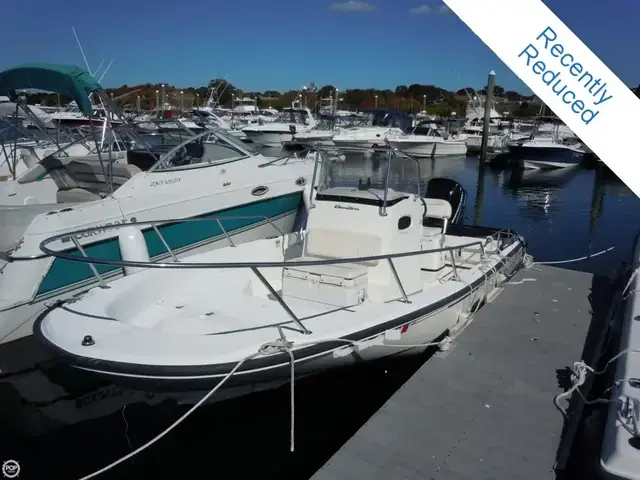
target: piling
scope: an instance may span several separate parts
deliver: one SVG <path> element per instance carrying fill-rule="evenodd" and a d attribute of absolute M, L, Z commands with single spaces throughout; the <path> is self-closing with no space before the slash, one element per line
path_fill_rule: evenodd
<path fill-rule="evenodd" d="M 136 101 L 136 108 L 139 113 L 141 110 L 141 97 L 142 96 L 138 95 Z"/>
<path fill-rule="evenodd" d="M 488 78 L 487 91 L 486 95 L 484 117 L 481 150 L 481 161 L 482 163 L 486 162 L 487 156 L 488 139 L 493 99 L 493 93 L 495 82 L 495 71 L 490 71 Z"/>
<path fill-rule="evenodd" d="M 160 95 L 159 90 L 157 90 L 155 91 L 156 101 L 156 112 L 157 118 L 160 118 Z"/>
<path fill-rule="evenodd" d="M 166 101 L 165 89 L 165 85 L 163 84 L 161 85 L 160 94 L 160 116 L 163 117 Z"/>
<path fill-rule="evenodd" d="M 482 226 L 482 218 L 484 199 L 484 193 L 485 173 L 484 175 L 485 162 L 482 160 L 478 168 L 478 175 L 476 192 L 476 196 L 474 206 L 473 226 Z"/>

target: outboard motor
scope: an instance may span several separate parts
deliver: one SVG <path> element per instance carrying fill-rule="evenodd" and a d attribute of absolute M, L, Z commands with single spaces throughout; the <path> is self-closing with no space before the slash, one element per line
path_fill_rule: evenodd
<path fill-rule="evenodd" d="M 443 177 L 437 177 L 429 180 L 426 191 L 425 198 L 431 198 L 445 200 L 451 204 L 452 210 L 452 214 L 450 220 L 450 224 L 457 224 L 462 220 L 467 197 L 467 193 L 460 183 L 452 179 Z"/>

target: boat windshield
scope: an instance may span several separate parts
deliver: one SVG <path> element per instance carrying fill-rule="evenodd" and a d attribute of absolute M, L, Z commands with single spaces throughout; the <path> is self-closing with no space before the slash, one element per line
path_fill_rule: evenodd
<path fill-rule="evenodd" d="M 258 153 L 248 150 L 240 141 L 222 129 L 218 128 L 212 130 L 208 130 L 180 143 L 167 143 L 155 147 L 162 155 L 159 161 L 149 171 L 159 171 L 191 169 L 223 164 L 243 159 Z"/>
<path fill-rule="evenodd" d="M 320 194 L 336 187 L 347 187 L 353 190 L 351 195 L 356 196 L 358 191 L 367 190 L 375 191 L 383 199 L 385 189 L 411 194 L 417 194 L 425 189 L 421 187 L 420 169 L 417 161 L 399 152 L 395 154 L 382 150 L 371 153 L 365 153 L 361 151 L 349 151 L 345 149 L 338 152 L 323 152 L 323 158 L 317 180 L 317 192 Z"/>
<path fill-rule="evenodd" d="M 412 125 L 412 120 L 409 116 L 401 112 L 389 110 L 375 110 L 373 111 L 367 112 L 363 115 L 362 122 L 367 125 L 375 127 L 398 128 L 404 130 Z"/>
<path fill-rule="evenodd" d="M 308 125 L 308 118 L 305 112 L 298 110 L 286 110 L 281 112 L 276 121 L 279 123 L 300 124 Z"/>

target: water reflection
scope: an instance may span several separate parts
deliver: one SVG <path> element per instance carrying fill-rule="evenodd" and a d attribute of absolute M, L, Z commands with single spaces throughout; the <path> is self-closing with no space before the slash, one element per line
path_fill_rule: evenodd
<path fill-rule="evenodd" d="M 560 208 L 561 189 L 579 173 L 579 167 L 571 167 L 559 169 L 524 169 L 514 168 L 503 171 L 503 188 L 507 194 L 518 200 L 524 216 L 536 221 L 546 218 Z"/>

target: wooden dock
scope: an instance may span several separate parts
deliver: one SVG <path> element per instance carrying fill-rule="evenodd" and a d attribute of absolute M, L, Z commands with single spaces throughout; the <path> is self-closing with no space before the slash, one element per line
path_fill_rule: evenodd
<path fill-rule="evenodd" d="M 567 388 L 568 367 L 578 360 L 592 361 L 607 318 L 612 292 L 612 281 L 581 272 L 550 267 L 537 267 L 519 272 L 505 287 L 505 291 L 493 302 L 480 309 L 472 323 L 446 352 L 439 352 L 419 369 L 311 479 L 316 480 L 384 479 L 449 480 L 505 480 L 558 478 L 554 467 L 568 465 L 577 423 L 563 424 L 563 417 L 553 404 L 553 397 Z M 587 480 L 582 472 L 579 477 L 567 476 Z"/>

